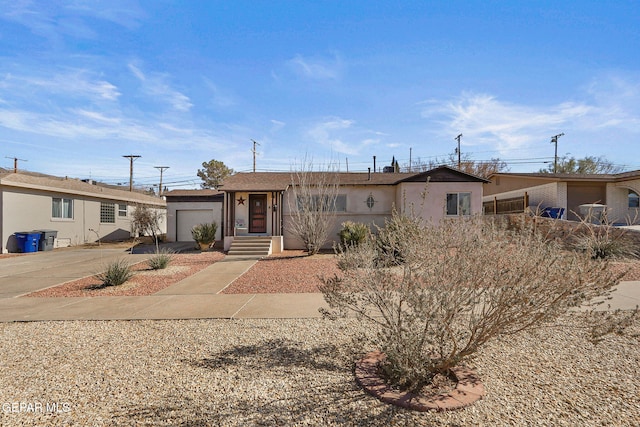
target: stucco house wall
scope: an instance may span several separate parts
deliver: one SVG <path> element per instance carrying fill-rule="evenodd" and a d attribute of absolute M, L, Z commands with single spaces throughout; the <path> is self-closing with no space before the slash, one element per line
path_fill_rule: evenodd
<path fill-rule="evenodd" d="M 471 193 L 471 215 L 482 214 L 482 184 L 477 182 L 433 182 L 427 183 L 411 182 L 399 183 L 396 193 L 396 205 L 401 213 L 405 214 L 409 214 L 413 213 L 427 221 L 437 223 L 447 217 L 446 212 L 446 206 L 447 194 L 456 193 Z"/>
<path fill-rule="evenodd" d="M 0 177 L 0 252 L 17 251 L 17 244 L 14 233 L 37 230 L 57 230 L 57 238 L 54 243 L 55 247 L 78 245 L 90 242 L 128 239 L 131 235 L 131 224 L 132 214 L 136 204 L 144 204 L 160 212 L 162 219 L 160 225 L 161 233 L 166 232 L 165 208 L 163 200 L 136 193 L 104 188 L 74 180 L 53 179 L 40 177 L 4 175 Z M 72 218 L 54 218 L 52 214 L 53 198 L 71 199 L 73 204 Z M 101 203 L 114 204 L 114 222 L 101 222 Z"/>
<path fill-rule="evenodd" d="M 356 185 L 352 186 L 340 186 L 337 197 L 346 196 L 346 211 L 336 211 L 333 220 L 333 225 L 329 233 L 329 240 L 323 248 L 331 248 L 333 244 L 339 242 L 338 234 L 342 227 L 342 223 L 346 221 L 360 222 L 368 225 L 373 229 L 374 225 L 384 226 L 385 221 L 392 213 L 396 197 L 396 187 L 388 185 L 377 185 L 363 186 Z M 284 198 L 285 202 L 283 215 L 284 221 L 284 247 L 290 249 L 305 249 L 299 239 L 291 234 L 287 225 L 292 222 L 291 209 L 295 209 L 293 191 L 290 189 L 285 192 Z M 373 199 L 373 206 L 369 207 L 366 203 L 370 195 Z"/>

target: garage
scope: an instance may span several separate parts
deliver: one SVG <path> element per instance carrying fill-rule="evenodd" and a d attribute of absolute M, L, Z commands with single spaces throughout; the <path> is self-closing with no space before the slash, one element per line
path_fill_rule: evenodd
<path fill-rule="evenodd" d="M 207 210 L 180 210 L 176 211 L 176 219 L 177 241 L 192 241 L 191 229 L 196 225 L 203 223 L 210 223 L 216 220 L 211 209 Z"/>
<path fill-rule="evenodd" d="M 167 202 L 167 240 L 185 242 L 193 241 L 191 230 L 194 226 L 203 223 L 217 222 L 218 226 L 217 238 L 221 239 L 222 228 L 221 224 L 222 218 L 223 194 L 214 190 L 206 190 L 175 190 L 165 194 Z"/>

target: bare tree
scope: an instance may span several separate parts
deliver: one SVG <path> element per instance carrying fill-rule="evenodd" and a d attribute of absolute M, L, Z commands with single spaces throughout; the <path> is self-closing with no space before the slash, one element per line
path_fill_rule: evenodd
<path fill-rule="evenodd" d="M 158 237 L 161 231 L 160 224 L 162 223 L 164 214 L 156 209 L 151 208 L 145 205 L 140 204 L 135 206 L 132 215 L 131 225 L 133 233 L 142 236 L 151 235 L 153 238 L 156 245 L 156 250 L 158 250 Z"/>
<path fill-rule="evenodd" d="M 339 183 L 339 177 L 335 166 L 330 163 L 324 171 L 313 171 L 313 161 L 304 159 L 298 170 L 291 173 L 292 186 L 289 201 L 289 211 L 291 215 L 291 220 L 287 222 L 287 230 L 302 241 L 309 254 L 316 254 L 328 240 L 328 236 L 334 225 Z"/>
<path fill-rule="evenodd" d="M 581 159 L 576 159 L 574 156 L 569 158 L 565 156 L 559 160 L 557 167 L 550 165 L 545 169 L 540 169 L 539 173 L 554 173 L 554 169 L 557 173 L 574 174 L 615 174 L 623 171 L 622 167 L 614 164 L 602 156 L 598 157 L 592 156 L 587 156 Z"/>
<path fill-rule="evenodd" d="M 462 156 L 460 167 L 460 171 L 485 178 L 494 173 L 505 172 L 509 169 L 506 162 L 498 158 L 493 158 L 489 160 L 483 161 L 472 160 L 468 154 Z M 457 157 L 456 153 L 451 153 L 445 158 L 434 158 L 427 161 L 423 161 L 419 158 L 410 165 L 407 165 L 401 169 L 406 172 L 410 170 L 416 172 L 427 171 L 439 166 L 445 165 L 458 168 Z"/>

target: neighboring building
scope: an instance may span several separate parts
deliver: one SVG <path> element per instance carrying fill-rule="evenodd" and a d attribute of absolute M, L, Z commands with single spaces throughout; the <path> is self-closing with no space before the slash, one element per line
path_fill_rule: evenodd
<path fill-rule="evenodd" d="M 461 215 L 482 214 L 482 185 L 487 180 L 444 166 L 420 173 L 337 173 L 339 188 L 336 204 L 336 218 L 334 228 L 328 237 L 335 241 L 342 222 L 347 220 L 383 226 L 386 219 L 390 218 L 394 209 L 401 213 L 414 212 L 429 221 L 438 222 L 444 218 Z M 291 210 L 297 208 L 291 187 L 295 181 L 295 173 L 266 172 L 238 173 L 226 178 L 220 189 L 224 192 L 224 249 L 229 250 L 235 236 L 272 236 L 272 248 L 274 253 L 284 249 L 302 249 L 302 243 L 288 231 L 287 225 L 291 218 Z M 333 245 L 331 240 L 326 247 Z M 318 174 L 325 172 L 312 172 Z"/>
<path fill-rule="evenodd" d="M 77 245 L 98 240 L 111 241 L 131 238 L 131 223 L 132 213 L 136 205 L 143 205 L 162 211 L 163 217 L 166 212 L 166 203 L 162 199 L 135 192 L 131 192 L 70 178 L 61 178 L 34 174 L 5 172 L 0 174 L 0 253 L 13 252 L 17 249 L 14 233 L 35 230 L 54 230 L 58 232 L 54 247 Z M 160 224 L 162 233 L 166 232 L 166 222 Z"/>
<path fill-rule="evenodd" d="M 633 171 L 615 174 L 556 174 L 534 173 L 496 173 L 489 177 L 490 182 L 484 184 L 484 194 L 483 201 L 487 202 L 524 196 L 525 191 L 528 197 L 528 207 L 535 212 L 538 208 L 556 207 L 565 209 L 564 219 L 575 220 L 579 219 L 576 214 L 580 214 L 580 205 L 589 204 L 601 204 L 606 205 L 609 220 L 615 223 L 640 223 L 639 213 L 640 171 Z"/>
<path fill-rule="evenodd" d="M 193 241 L 191 230 L 195 225 L 214 222 L 218 224 L 217 240 L 222 240 L 223 226 L 222 219 L 224 194 L 220 191 L 205 189 L 200 190 L 175 190 L 165 193 L 167 205 L 167 241 Z"/>

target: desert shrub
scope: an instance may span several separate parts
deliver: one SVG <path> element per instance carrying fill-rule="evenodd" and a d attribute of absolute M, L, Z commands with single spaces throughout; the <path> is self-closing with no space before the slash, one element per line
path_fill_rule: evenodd
<path fill-rule="evenodd" d="M 395 211 L 391 220 L 385 220 L 385 226 L 381 228 L 377 227 L 377 235 L 375 241 L 376 243 L 375 248 L 377 252 L 376 261 L 382 266 L 390 266 L 403 264 L 405 259 L 405 254 L 412 249 L 408 244 L 410 243 L 403 238 L 403 234 L 413 234 L 419 232 L 420 226 L 418 222 L 406 216 L 400 215 Z"/>
<path fill-rule="evenodd" d="M 205 223 L 194 226 L 191 231 L 193 239 L 198 243 L 205 244 L 210 244 L 215 242 L 217 229 L 217 225 L 216 221 L 211 223 Z"/>
<path fill-rule="evenodd" d="M 119 259 L 106 265 L 105 271 L 96 275 L 96 277 L 102 282 L 102 287 L 117 286 L 123 284 L 133 276 L 133 272 L 129 263 L 123 259 Z"/>
<path fill-rule="evenodd" d="M 569 241 L 573 248 L 586 253 L 594 259 L 621 258 L 632 258 L 638 256 L 635 242 L 630 238 L 627 231 L 618 227 L 614 227 L 608 219 L 605 211 L 601 218 L 602 224 L 597 225 L 586 221 L 592 216 L 587 214 L 587 217 L 580 220 L 580 224 L 574 235 L 570 237 Z"/>
<path fill-rule="evenodd" d="M 340 275 L 324 279 L 321 289 L 330 308 L 324 314 L 333 317 L 355 313 L 366 325 L 365 329 L 371 332 L 371 344 L 387 355 L 381 370 L 392 385 L 417 392 L 437 374 L 448 374 L 451 368 L 470 358 L 486 343 L 496 337 L 517 333 L 554 319 L 573 307 L 587 303 L 597 296 L 607 296 L 619 279 L 607 267 L 607 261 L 593 261 L 586 253 L 561 250 L 556 243 L 548 241 L 541 233 L 530 230 L 510 231 L 490 219 L 480 217 L 448 219 L 437 225 L 422 223 L 418 220 L 395 213 L 380 233 L 356 246 L 344 248 L 338 252 Z M 385 262 L 380 263 L 381 247 Z"/>
<path fill-rule="evenodd" d="M 154 270 L 165 269 L 169 265 L 173 258 L 174 253 L 169 249 L 165 249 L 163 248 L 155 253 L 152 257 L 148 259 L 147 263 L 149 267 Z"/>
<path fill-rule="evenodd" d="M 347 246 L 357 245 L 364 241 L 367 237 L 370 232 L 369 228 L 366 224 L 353 222 L 354 221 L 346 221 L 341 224 L 342 227 L 338 234 L 342 245 Z"/>

